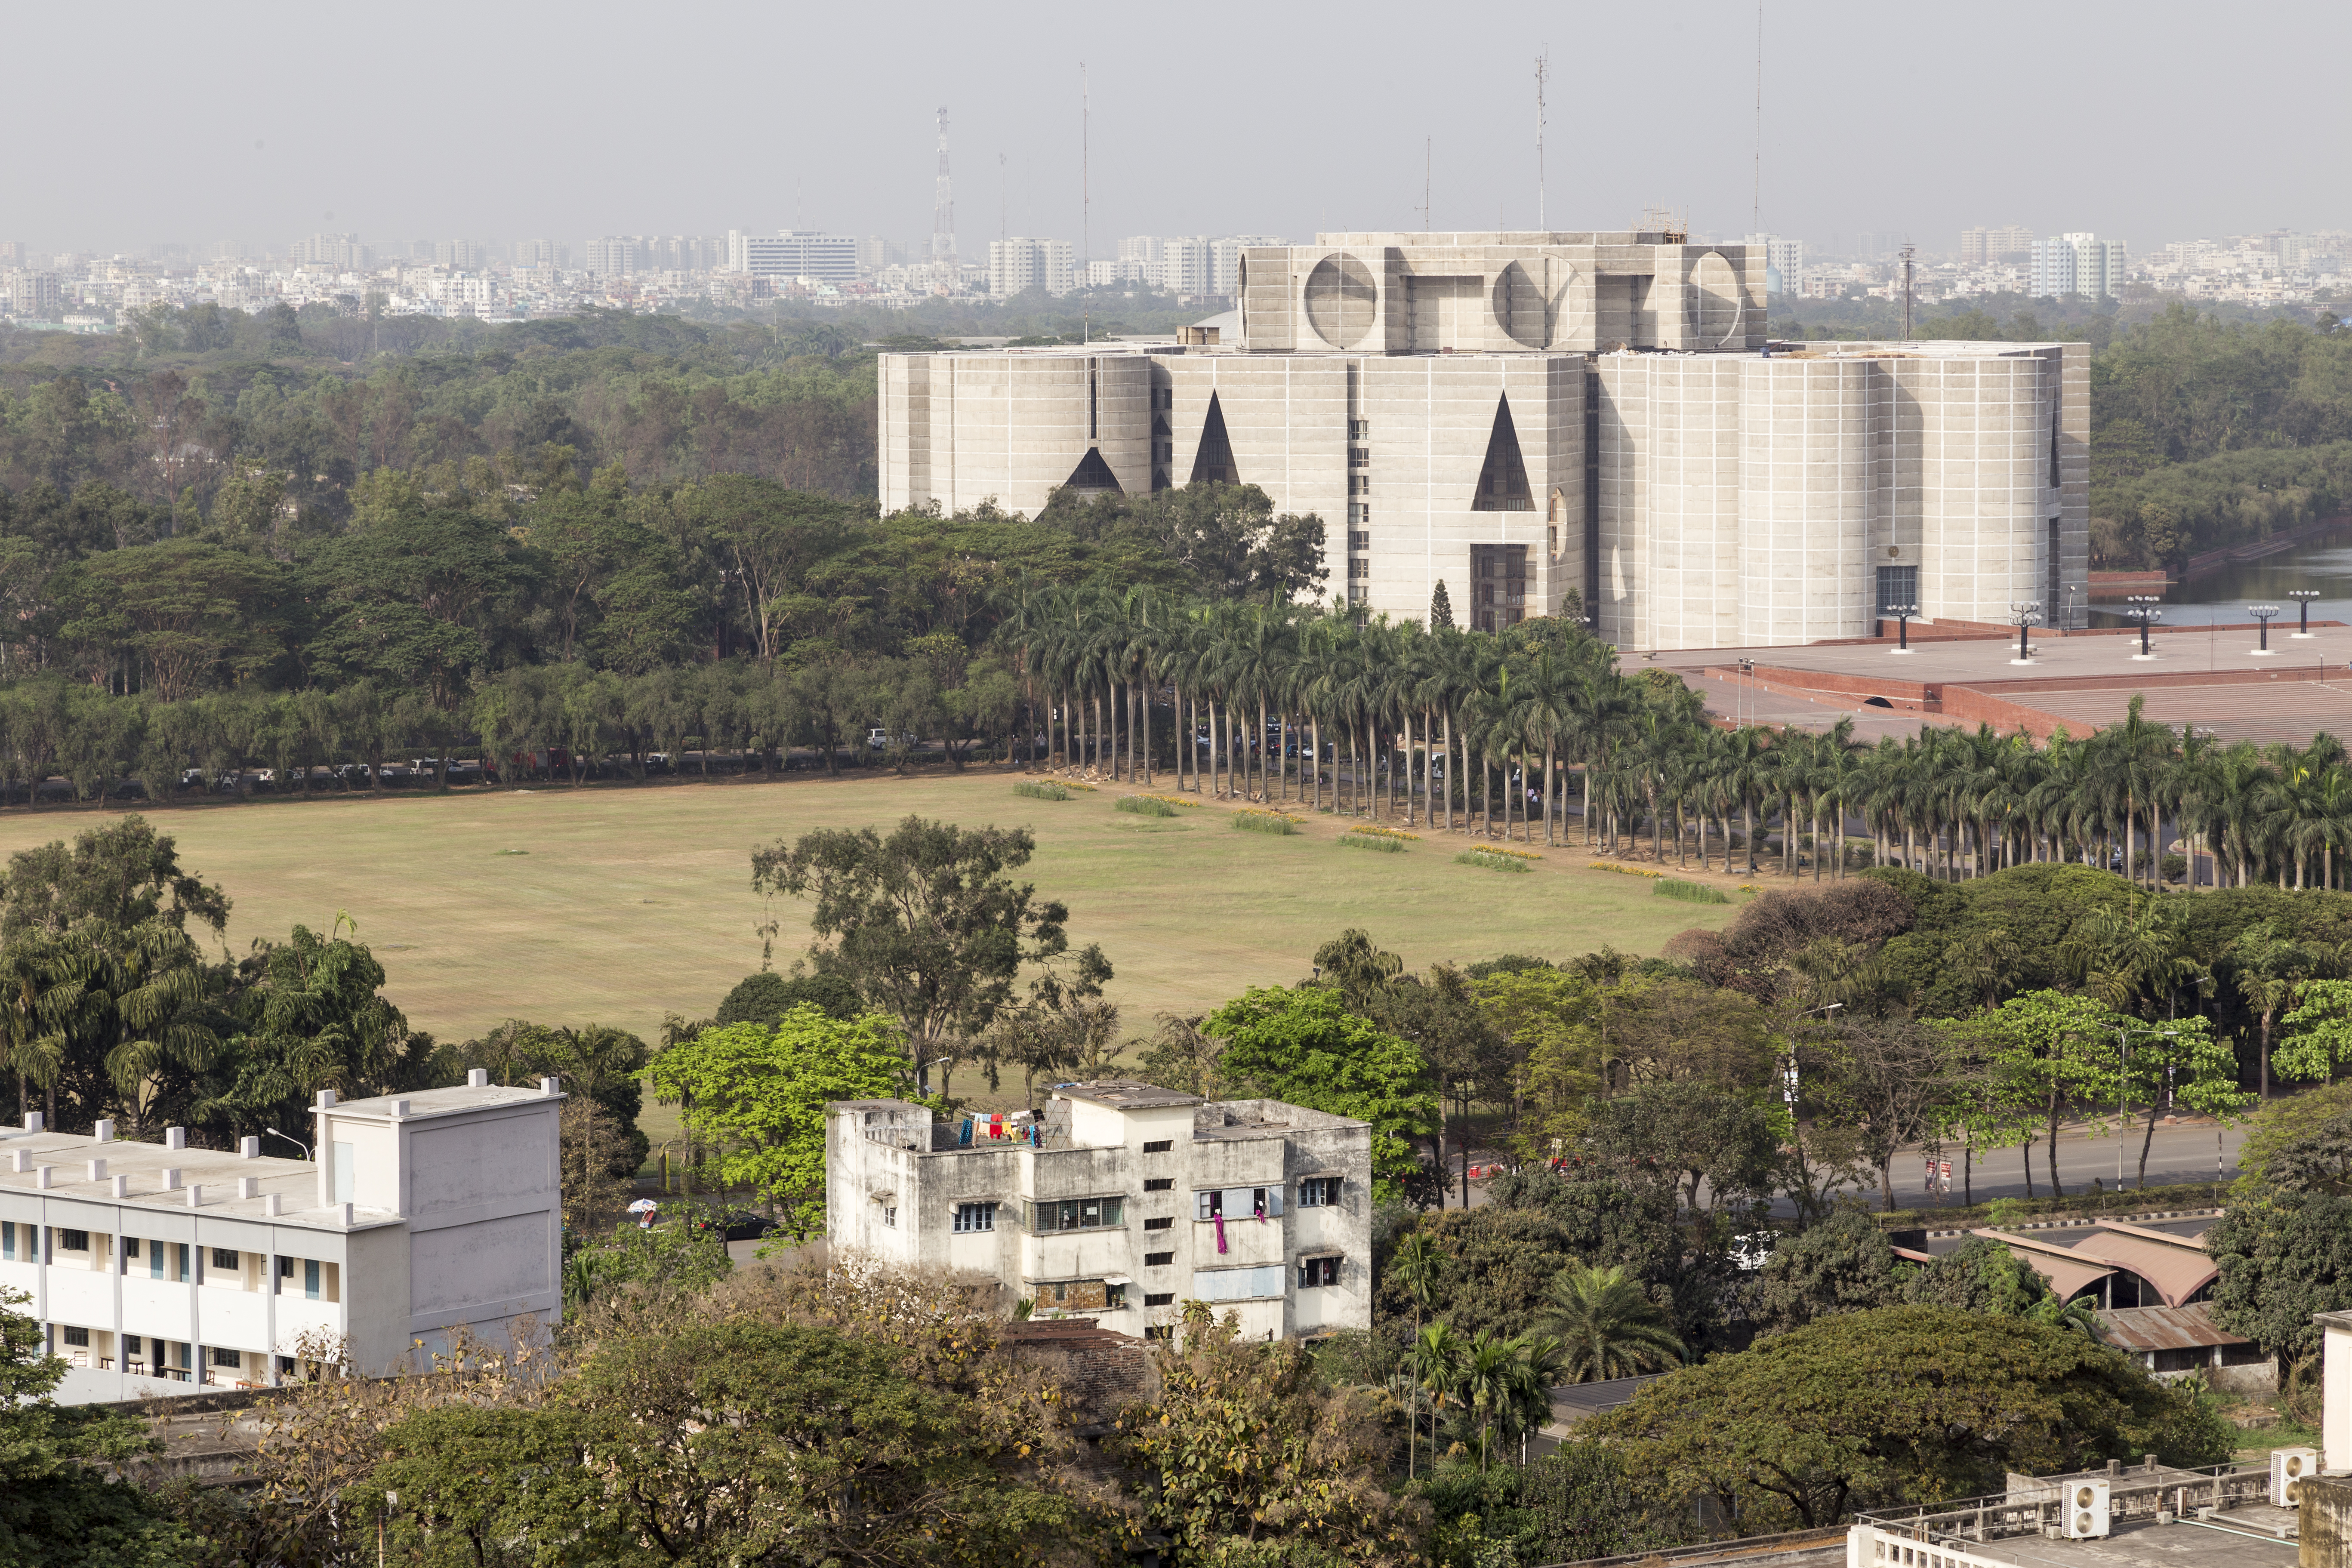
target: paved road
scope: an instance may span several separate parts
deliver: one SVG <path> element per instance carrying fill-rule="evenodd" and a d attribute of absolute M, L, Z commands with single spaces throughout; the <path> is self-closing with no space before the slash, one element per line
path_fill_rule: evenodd
<path fill-rule="evenodd" d="M 2148 1154 L 2146 1181 L 2150 1185 L 2213 1182 L 2216 1173 L 2217 1130 L 2210 1121 L 2185 1121 L 2176 1126 L 2158 1126 Z M 2058 1171 L 2063 1189 L 2069 1195 L 2088 1190 L 2095 1177 L 2112 1191 L 2116 1183 L 2117 1138 L 2098 1136 L 2078 1127 L 2063 1129 L 2058 1146 Z M 1977 1163 L 1970 1185 L 1975 1202 L 2028 1194 L 2020 1151 L 2013 1147 L 1996 1151 Z M 1898 1156 L 1892 1169 L 1897 1207 L 1932 1210 L 1937 1202 L 1924 1190 L 1924 1156 L 1915 1151 Z M 2242 1130 L 2220 1129 L 2218 1138 L 2222 1182 L 2235 1179 Z M 2137 1127 L 2122 1142 L 2124 1184 L 2137 1187 L 2140 1131 Z M 2033 1145 L 2032 1195 L 2049 1196 L 2048 1150 L 2039 1142 Z M 1943 1203 L 1957 1205 L 1964 1200 L 1958 1153 L 1954 1153 L 1953 1192 Z M 1447 1207 L 1462 1206 L 1458 1164 L 1448 1189 Z M 1480 1206 L 1487 1200 L 1482 1183 L 1471 1183 L 1470 1205 Z M 1473 1151 L 1472 1164 L 1505 1158 L 1499 1151 Z M 1875 1200 L 1874 1185 L 1864 1194 Z"/>

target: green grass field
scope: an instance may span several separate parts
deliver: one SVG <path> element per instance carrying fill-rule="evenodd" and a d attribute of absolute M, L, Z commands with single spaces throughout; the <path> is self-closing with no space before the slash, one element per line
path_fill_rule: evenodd
<path fill-rule="evenodd" d="M 1347 854 L 1334 842 L 1346 822 L 1318 817 L 1293 837 L 1234 832 L 1217 805 L 1163 818 L 1118 812 L 1110 789 L 1056 803 L 1016 796 L 1013 773 L 740 782 L 215 804 L 156 809 L 151 819 L 177 840 L 184 865 L 223 886 L 236 903 L 227 940 L 234 953 L 302 921 L 322 931 L 345 910 L 387 969 L 386 993 L 417 1026 L 458 1041 L 514 1016 L 552 1024 L 608 1023 L 653 1037 L 666 1012 L 707 1016 L 728 989 L 759 964 L 761 903 L 748 885 L 751 847 L 820 826 L 887 826 L 910 812 L 966 825 L 1027 826 L 1039 847 L 1024 876 L 1070 907 L 1073 942 L 1100 942 L 1118 972 L 1110 990 L 1130 1034 L 1149 1033 L 1157 1011 L 1202 1012 L 1254 984 L 1284 984 L 1307 973 L 1314 947 L 1346 926 L 1360 926 L 1414 967 L 1516 952 L 1559 959 L 1610 943 L 1625 952 L 1654 952 L 1678 930 L 1724 924 L 1735 910 L 1654 898 L 1649 879 L 1591 871 L 1580 846 L 1553 849 L 1529 876 L 1506 878 L 1452 860 L 1464 839 L 1432 834 L 1398 854 Z M 94 812 L 53 809 L 0 815 L 0 854 L 73 834 L 102 819 Z M 808 945 L 802 905 L 781 900 L 780 969 Z"/>

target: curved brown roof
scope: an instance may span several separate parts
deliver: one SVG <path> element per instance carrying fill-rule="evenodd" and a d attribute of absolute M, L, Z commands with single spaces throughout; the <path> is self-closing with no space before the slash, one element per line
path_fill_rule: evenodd
<path fill-rule="evenodd" d="M 2071 1251 L 2137 1274 L 2158 1289 L 2167 1306 L 2179 1307 L 2218 1276 L 2218 1267 L 2209 1253 L 2130 1236 L 2109 1233 L 2094 1235 L 2075 1244 Z"/>
<path fill-rule="evenodd" d="M 2113 1272 L 2113 1268 L 2084 1258 L 2065 1247 L 1989 1228 L 1976 1228 L 1970 1234 L 2006 1244 L 2046 1279 L 2061 1300 L 2069 1300 Z"/>

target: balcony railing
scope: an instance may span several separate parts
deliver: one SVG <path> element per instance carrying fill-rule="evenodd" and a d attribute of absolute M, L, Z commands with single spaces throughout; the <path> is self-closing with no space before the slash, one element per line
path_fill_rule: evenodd
<path fill-rule="evenodd" d="M 1946 1540 L 1982 1542 L 2015 1535 L 2036 1534 L 2062 1522 L 2066 1508 L 2065 1489 L 2055 1477 L 2045 1484 L 1934 1508 L 1878 1510 L 1856 1514 L 1856 1520 L 1889 1535 L 1929 1542 Z M 2269 1497 L 2268 1468 L 2223 1466 L 2193 1470 L 2165 1467 L 2155 1471 L 2126 1469 L 2108 1477 L 2111 1518 L 2153 1518 L 2158 1511 L 2203 1507 L 2224 1508 Z"/>
<path fill-rule="evenodd" d="M 990 1138 L 985 1124 L 975 1124 L 967 1143 L 959 1121 L 923 1126 L 866 1129 L 866 1141 L 917 1152 L 950 1152 L 994 1150 L 999 1152 L 1022 1147 L 1057 1149 L 1074 1146 L 1067 1128 L 1050 1126 L 1005 1130 L 1004 1136 Z"/>

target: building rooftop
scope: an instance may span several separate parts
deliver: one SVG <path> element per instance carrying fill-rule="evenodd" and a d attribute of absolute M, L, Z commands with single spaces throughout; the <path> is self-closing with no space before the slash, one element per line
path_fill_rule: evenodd
<path fill-rule="evenodd" d="M 551 1079 L 540 1086 L 529 1088 L 487 1084 L 457 1086 L 408 1091 L 403 1094 L 335 1102 L 322 1107 L 342 1117 L 394 1119 L 419 1119 L 463 1112 L 562 1096 Z"/>
<path fill-rule="evenodd" d="M 0 1192 L 163 1211 L 197 1211 L 207 1216 L 339 1230 L 346 1229 L 341 1205 L 323 1207 L 317 1205 L 318 1166 L 309 1161 L 77 1134 L 0 1129 L 0 1151 L 10 1157 L 0 1167 Z M 400 1216 L 386 1210 L 353 1209 L 349 1229 L 396 1222 Z M 240 1196 L 239 1183 L 247 1178 L 254 1183 L 252 1196 Z M 91 1163 L 103 1161 L 103 1174 L 91 1176 Z M 280 1212 L 268 1212 L 273 1196 Z"/>
<path fill-rule="evenodd" d="M 2134 1352 L 2200 1349 L 2251 1342 L 2220 1325 L 2207 1302 L 2181 1306 L 2120 1308 L 2098 1313 L 2106 1342 Z"/>
<path fill-rule="evenodd" d="M 1115 1080 L 1055 1084 L 1051 1092 L 1065 1098 L 1084 1100 L 1124 1110 L 1188 1107 L 1202 1104 L 1202 1097 L 1146 1083 Z"/>

